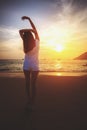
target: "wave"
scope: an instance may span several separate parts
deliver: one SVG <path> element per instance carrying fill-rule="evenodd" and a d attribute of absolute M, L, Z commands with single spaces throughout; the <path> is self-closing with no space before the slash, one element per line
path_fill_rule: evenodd
<path fill-rule="evenodd" d="M 44 62 L 44 59 L 41 59 L 40 64 L 40 72 L 87 72 L 87 66 L 86 66 L 87 64 L 87 60 L 82 61 L 80 60 L 61 60 L 63 61 L 59 60 L 61 61 L 57 60 L 45 60 Z M 21 59 L 17 60 L 19 59 L 11 59 L 9 60 L 0 60 L 0 72 L 21 72 L 23 71 L 22 66 L 23 68 L 23 60 Z"/>

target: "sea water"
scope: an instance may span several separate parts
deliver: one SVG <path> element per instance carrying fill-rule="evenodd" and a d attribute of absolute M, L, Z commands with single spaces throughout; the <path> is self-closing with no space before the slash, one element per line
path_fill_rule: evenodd
<path fill-rule="evenodd" d="M 40 59 L 39 67 L 41 72 L 81 72 L 79 73 L 84 72 L 86 73 L 87 71 L 87 60 L 63 60 L 51 59 L 53 60 L 49 59 Z M 24 63 L 23 59 L 1 59 L 0 62 L 0 72 L 22 72 L 23 70 L 23 61 Z"/>

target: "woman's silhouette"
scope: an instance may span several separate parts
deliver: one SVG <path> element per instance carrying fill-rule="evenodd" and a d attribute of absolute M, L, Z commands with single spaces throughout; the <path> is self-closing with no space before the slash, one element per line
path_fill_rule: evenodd
<path fill-rule="evenodd" d="M 26 90 L 28 98 L 28 103 L 33 103 L 35 99 L 36 93 L 36 80 L 38 75 L 39 69 L 39 61 L 38 57 L 39 51 L 39 41 L 40 41 L 38 33 L 34 24 L 30 18 L 26 16 L 24 16 L 23 15 L 22 20 L 26 20 L 25 19 L 29 21 L 31 25 L 32 29 L 23 29 L 19 30 L 20 35 L 23 41 L 23 45 L 25 56 L 24 60 L 23 69 L 25 77 L 26 85 Z"/>

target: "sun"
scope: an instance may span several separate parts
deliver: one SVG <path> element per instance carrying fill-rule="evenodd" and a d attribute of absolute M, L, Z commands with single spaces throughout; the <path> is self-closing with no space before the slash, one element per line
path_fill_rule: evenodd
<path fill-rule="evenodd" d="M 64 48 L 62 44 L 57 44 L 55 48 L 55 49 L 57 52 L 61 52 L 65 49 Z"/>

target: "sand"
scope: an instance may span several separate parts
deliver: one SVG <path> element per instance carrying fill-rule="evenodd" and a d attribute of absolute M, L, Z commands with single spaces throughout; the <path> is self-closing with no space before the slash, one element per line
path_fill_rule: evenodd
<path fill-rule="evenodd" d="M 15 73 L 0 73 L 0 130 L 28 130 L 86 130 L 87 128 L 87 77 L 86 75 L 80 76 L 61 76 L 46 74 L 39 74 L 37 81 L 37 89 L 36 102 L 33 107 L 32 111 L 25 111 L 26 101 L 25 86 L 25 82 L 24 77 L 22 73 L 19 74 Z"/>

